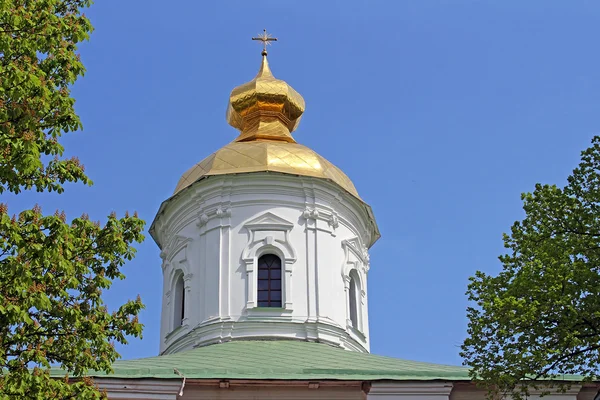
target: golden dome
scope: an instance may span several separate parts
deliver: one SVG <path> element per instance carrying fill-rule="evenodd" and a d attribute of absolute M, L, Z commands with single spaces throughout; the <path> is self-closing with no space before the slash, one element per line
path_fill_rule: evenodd
<path fill-rule="evenodd" d="M 175 190 L 175 194 L 179 192 L 205 176 L 229 174 L 271 171 L 283 173 L 329 179 L 337 184 L 356 197 L 360 198 L 351 180 L 338 168 L 312 150 L 300 144 L 282 141 L 260 140 L 240 142 L 235 141 L 222 148 L 191 168 L 181 177 Z"/>
<path fill-rule="evenodd" d="M 256 77 L 251 81 L 232 90 L 227 111 L 227 120 L 229 124 L 241 131 L 240 135 L 232 142 L 189 169 L 181 178 L 175 190 L 175 194 L 202 178 L 207 176 L 229 174 L 270 171 L 303 176 L 308 176 L 327 179 L 332 181 L 360 200 L 360 198 L 351 180 L 339 169 L 312 150 L 296 142 L 291 134 L 298 125 L 305 106 L 304 99 L 290 86 L 284 81 L 276 79 L 271 72 L 266 57 L 266 51 L 263 51 L 262 64 Z"/>
<path fill-rule="evenodd" d="M 295 142 L 291 134 L 297 127 L 305 107 L 304 98 L 284 81 L 276 79 L 271 72 L 267 60 L 266 52 L 263 52 L 262 65 L 256 77 L 251 81 L 233 89 L 227 110 L 227 122 L 242 132 L 236 141 L 244 141 L 260 139 L 274 139 L 289 142 Z"/>

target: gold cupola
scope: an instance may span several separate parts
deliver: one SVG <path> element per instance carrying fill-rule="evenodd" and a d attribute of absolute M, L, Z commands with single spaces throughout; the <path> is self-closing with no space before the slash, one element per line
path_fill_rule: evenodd
<path fill-rule="evenodd" d="M 231 93 L 227 111 L 227 122 L 242 132 L 235 141 L 240 142 L 264 139 L 296 143 L 291 134 L 297 127 L 305 108 L 304 98 L 287 83 L 274 77 L 269 67 L 266 50 L 262 52 L 262 63 L 259 71 L 255 78 L 249 82 L 235 88 Z"/>
<path fill-rule="evenodd" d="M 300 176 L 307 176 L 325 179 L 333 182 L 359 200 L 361 200 L 351 180 L 338 168 L 314 151 L 296 142 L 291 134 L 297 128 L 305 108 L 304 98 L 287 83 L 274 77 L 267 60 L 266 47 L 262 54 L 262 62 L 258 73 L 254 79 L 233 89 L 230 96 L 226 114 L 228 123 L 240 131 L 239 136 L 230 143 L 189 169 L 180 179 L 174 194 L 177 194 L 194 183 L 208 176 L 260 172 L 275 172 Z"/>

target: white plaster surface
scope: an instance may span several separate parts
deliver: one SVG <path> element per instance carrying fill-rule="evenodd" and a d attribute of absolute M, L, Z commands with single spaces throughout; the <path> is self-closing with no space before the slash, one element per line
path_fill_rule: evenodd
<path fill-rule="evenodd" d="M 165 203 L 154 222 L 153 236 L 161 248 L 162 265 L 164 278 L 160 354 L 171 353 L 202 345 L 240 338 L 281 338 L 317 340 L 364 352 L 369 350 L 367 279 L 369 264 L 368 248 L 376 239 L 375 223 L 364 204 L 338 186 L 325 180 L 274 173 L 253 173 L 210 177 L 196 183 Z M 282 308 L 258 308 L 256 300 L 256 264 L 258 257 L 267 253 L 277 254 L 282 260 Z M 354 270 L 359 278 L 359 328 L 351 328 L 348 295 L 349 273 Z M 175 326 L 175 283 L 180 273 L 185 277 L 186 302 L 185 317 L 180 326 Z"/>

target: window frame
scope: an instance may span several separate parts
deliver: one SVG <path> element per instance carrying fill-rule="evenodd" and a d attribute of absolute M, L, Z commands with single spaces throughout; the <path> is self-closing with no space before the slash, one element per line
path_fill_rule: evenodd
<path fill-rule="evenodd" d="M 185 306 L 186 298 L 185 293 L 186 287 L 184 275 L 182 271 L 178 271 L 174 279 L 173 290 L 172 312 L 171 316 L 172 324 L 172 331 L 184 325 L 185 317 L 186 319 L 185 310 Z"/>
<path fill-rule="evenodd" d="M 349 319 L 351 323 L 351 327 L 360 331 L 361 331 L 360 316 L 360 300 L 358 296 L 360 292 L 360 284 L 356 276 L 357 274 L 355 270 L 352 270 L 349 275 L 350 280 L 349 283 L 348 295 L 349 297 Z"/>
<path fill-rule="evenodd" d="M 257 296 L 257 307 L 262 308 L 282 308 L 284 303 L 283 277 L 284 273 L 283 268 L 283 263 L 280 256 L 272 252 L 265 252 L 257 258 L 257 284 L 256 288 Z M 267 282 L 267 289 L 261 289 L 261 282 Z M 261 299 L 261 293 L 267 293 L 267 300 Z M 267 278 L 261 278 L 261 272 L 263 272 L 267 271 Z M 271 263 L 269 264 L 265 264 L 268 262 L 267 258 L 272 258 Z M 266 268 L 262 266 L 264 261 Z M 278 293 L 278 296 L 272 296 L 277 293 Z M 274 297 L 279 297 L 279 299 L 273 298 Z"/>

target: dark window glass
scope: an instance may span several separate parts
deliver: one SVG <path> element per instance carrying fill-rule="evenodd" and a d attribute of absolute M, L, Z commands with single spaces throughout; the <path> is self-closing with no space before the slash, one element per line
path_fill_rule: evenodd
<path fill-rule="evenodd" d="M 183 288 L 181 295 L 181 322 L 182 320 L 182 323 L 185 318 L 185 288 Z"/>
<path fill-rule="evenodd" d="M 272 280 L 271 283 L 271 289 L 281 290 L 281 280 Z"/>
<path fill-rule="evenodd" d="M 269 291 L 267 290 L 265 291 L 259 291 L 258 294 L 258 301 L 268 301 L 269 299 Z"/>
<path fill-rule="evenodd" d="M 258 277 L 260 279 L 267 279 L 268 281 L 269 275 L 269 271 L 267 270 L 259 270 Z"/>
<path fill-rule="evenodd" d="M 279 267 L 278 269 L 274 269 L 270 270 L 270 278 L 273 279 L 281 279 L 281 268 Z"/>
<path fill-rule="evenodd" d="M 259 279 L 258 282 L 258 290 L 268 290 L 269 288 L 269 280 L 267 279 Z"/>
<path fill-rule="evenodd" d="M 185 304 L 186 300 L 185 295 L 185 290 L 183 278 L 183 275 L 180 275 L 177 280 L 175 286 L 173 304 L 173 316 L 174 322 L 173 329 L 174 329 L 182 325 L 185 317 Z"/>
<path fill-rule="evenodd" d="M 258 261 L 258 307 L 282 307 L 281 279 L 281 261 L 279 257 L 271 254 L 267 254 L 260 257 Z"/>
<path fill-rule="evenodd" d="M 356 282 L 353 276 L 350 280 L 349 295 L 350 318 L 352 326 L 358 330 L 357 302 L 356 291 Z"/>

